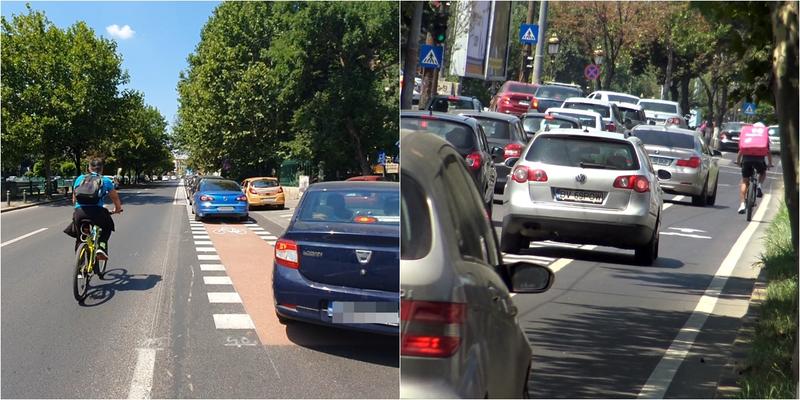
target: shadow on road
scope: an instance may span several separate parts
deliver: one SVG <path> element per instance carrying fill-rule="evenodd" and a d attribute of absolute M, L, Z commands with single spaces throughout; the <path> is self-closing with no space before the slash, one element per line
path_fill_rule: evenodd
<path fill-rule="evenodd" d="M 294 321 L 289 321 L 286 326 L 286 332 L 288 339 L 296 345 L 337 356 L 374 364 L 392 367 L 399 367 L 399 342 L 397 336 L 388 336 L 334 328 Z"/>
<path fill-rule="evenodd" d="M 162 280 L 161 275 L 141 274 L 128 274 L 127 270 L 123 268 L 114 268 L 106 271 L 104 276 L 101 280 L 96 276 L 90 283 L 89 289 L 86 298 L 81 305 L 87 307 L 94 307 L 105 303 L 111 299 L 118 291 L 144 291 L 152 289 L 156 284 Z"/>
<path fill-rule="evenodd" d="M 520 251 L 519 255 L 527 255 L 557 258 L 565 258 L 583 261 L 610 264 L 635 265 L 642 268 L 652 269 L 656 268 L 663 269 L 679 269 L 685 265 L 682 261 L 675 259 L 660 257 L 650 266 L 639 266 L 635 261 L 633 252 L 628 250 L 619 249 L 618 252 L 594 249 L 593 250 L 568 248 L 555 246 L 550 247 L 541 247 L 525 249 Z"/>

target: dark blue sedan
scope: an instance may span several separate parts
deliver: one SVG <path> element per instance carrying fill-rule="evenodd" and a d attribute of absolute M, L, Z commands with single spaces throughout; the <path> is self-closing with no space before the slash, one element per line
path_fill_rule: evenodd
<path fill-rule="evenodd" d="M 273 290 L 277 316 L 282 323 L 288 319 L 385 334 L 397 335 L 399 331 L 399 184 L 392 182 L 365 182 L 352 181 L 319 183 L 310 186 L 304 194 L 286 231 L 276 243 L 273 276 Z"/>
<path fill-rule="evenodd" d="M 205 179 L 200 182 L 197 191 L 193 194 L 192 209 L 195 216 L 195 220 L 200 221 L 204 218 L 209 216 L 228 217 L 235 217 L 245 221 L 248 217 L 248 206 L 247 199 L 238 183 L 230 180 L 220 179 Z"/>

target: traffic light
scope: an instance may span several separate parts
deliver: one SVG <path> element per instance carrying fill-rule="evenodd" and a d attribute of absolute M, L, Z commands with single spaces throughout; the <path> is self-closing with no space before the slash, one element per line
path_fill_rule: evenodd
<path fill-rule="evenodd" d="M 440 45 L 444 43 L 446 39 L 447 29 L 447 14 L 442 12 L 437 12 L 434 16 L 433 20 L 432 29 L 431 31 L 435 44 Z"/>

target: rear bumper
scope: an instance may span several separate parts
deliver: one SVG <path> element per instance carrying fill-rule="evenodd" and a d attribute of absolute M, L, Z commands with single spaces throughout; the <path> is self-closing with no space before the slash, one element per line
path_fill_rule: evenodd
<path fill-rule="evenodd" d="M 496 112 L 516 115 L 518 116 L 525 113 L 529 111 L 529 106 L 501 105 L 497 105 Z"/>
<path fill-rule="evenodd" d="M 647 244 L 652 236 L 655 224 L 645 224 L 642 218 L 622 218 L 618 221 L 610 222 L 588 221 L 516 214 L 507 214 L 503 220 L 503 233 L 508 232 L 514 234 L 519 233 L 531 240 L 551 240 L 563 242 L 582 244 L 590 244 L 623 248 L 633 248 Z"/>
<path fill-rule="evenodd" d="M 244 217 L 248 215 L 247 204 L 245 203 L 241 203 L 234 205 L 215 205 L 207 203 L 195 203 L 195 212 L 199 217 L 216 216 L 223 217 L 227 216 L 240 217 Z M 233 210 L 222 210 L 221 207 L 229 207 Z"/>
<path fill-rule="evenodd" d="M 701 176 L 696 169 L 695 172 L 685 172 L 681 170 L 692 170 L 688 168 L 678 167 L 660 168 L 656 167 L 656 170 L 663 170 L 669 172 L 671 176 L 669 179 L 659 180 L 659 184 L 663 191 L 670 194 L 689 195 L 699 195 L 702 191 L 704 183 Z"/>
<path fill-rule="evenodd" d="M 503 163 L 496 163 L 494 167 L 496 172 L 496 180 L 494 192 L 498 194 L 503 193 L 508 177 L 511 172 L 511 168 L 507 166 Z"/>
<path fill-rule="evenodd" d="M 737 141 L 733 141 L 729 139 L 721 139 L 719 142 L 719 148 L 722 150 L 738 151 L 739 147 L 739 142 Z"/>
<path fill-rule="evenodd" d="M 248 204 L 252 206 L 271 205 L 285 205 L 285 195 L 282 193 L 279 194 L 274 196 L 258 196 L 248 197 Z"/>
<path fill-rule="evenodd" d="M 273 264 L 273 289 L 276 312 L 286 318 L 334 327 L 390 335 L 399 335 L 399 325 L 371 323 L 335 323 L 327 311 L 328 305 L 331 301 L 342 302 L 368 302 L 395 303 L 399 312 L 399 292 L 393 292 L 327 285 L 309 281 L 297 270 Z M 294 309 L 282 305 L 295 305 Z"/>

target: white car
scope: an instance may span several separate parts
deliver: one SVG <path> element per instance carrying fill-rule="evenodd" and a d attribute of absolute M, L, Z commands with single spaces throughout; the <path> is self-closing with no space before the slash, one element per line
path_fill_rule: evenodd
<path fill-rule="evenodd" d="M 581 127 L 602 131 L 604 126 L 601 115 L 597 112 L 585 110 L 560 108 L 554 107 L 555 108 L 550 108 L 545 111 L 545 115 L 559 115 L 571 117 L 578 119 L 581 123 Z M 542 123 L 542 129 L 546 130 L 561 126 L 557 123 L 553 126 L 549 126 L 547 118 Z"/>
<path fill-rule="evenodd" d="M 644 108 L 645 115 L 648 120 L 660 125 L 665 125 L 668 119 L 672 117 L 678 117 L 685 120 L 681 111 L 679 103 L 672 101 L 653 99 L 642 99 L 637 103 Z M 688 126 L 680 126 L 684 128 Z"/>
<path fill-rule="evenodd" d="M 600 100 L 617 103 L 631 103 L 635 104 L 639 102 L 641 98 L 625 93 L 616 92 L 610 91 L 596 91 L 589 94 L 587 98 Z"/>
<path fill-rule="evenodd" d="M 622 115 L 616 103 L 609 102 L 604 100 L 599 100 L 580 97 L 573 97 L 565 100 L 561 107 L 565 109 L 575 109 L 593 111 L 601 115 L 603 122 L 603 131 L 618 133 L 628 133 L 624 125 Z"/>

